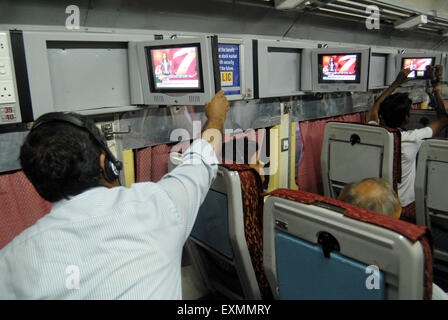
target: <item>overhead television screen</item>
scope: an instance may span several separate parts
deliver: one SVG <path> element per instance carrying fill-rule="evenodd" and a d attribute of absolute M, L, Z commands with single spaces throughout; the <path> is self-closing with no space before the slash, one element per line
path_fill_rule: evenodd
<path fill-rule="evenodd" d="M 408 78 L 420 78 L 424 77 L 427 65 L 428 66 L 433 66 L 435 61 L 435 59 L 430 57 L 426 58 L 403 58 L 402 61 L 402 69 L 404 68 L 408 68 L 412 70 L 414 70 L 409 74 Z"/>
<path fill-rule="evenodd" d="M 360 83 L 360 74 L 361 56 L 360 52 L 355 54 L 318 54 L 319 76 L 319 83 Z"/>
<path fill-rule="evenodd" d="M 201 71 L 202 69 L 201 65 L 200 48 L 199 44 L 193 44 L 189 45 L 172 45 L 160 47 L 146 47 L 146 51 L 149 71 L 150 83 L 152 91 L 159 92 L 203 92 L 203 83 Z"/>

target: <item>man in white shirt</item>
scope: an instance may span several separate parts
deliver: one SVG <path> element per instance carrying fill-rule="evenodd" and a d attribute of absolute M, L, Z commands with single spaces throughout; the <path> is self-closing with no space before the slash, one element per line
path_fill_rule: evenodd
<path fill-rule="evenodd" d="M 393 83 L 378 99 L 370 111 L 367 119 L 369 124 L 374 124 L 378 125 L 381 118 L 383 124 L 391 128 L 395 128 L 401 130 L 402 173 L 401 182 L 398 186 L 398 195 L 403 209 L 403 213 L 409 222 L 414 222 L 415 218 L 415 209 L 414 205 L 415 197 L 414 187 L 417 155 L 419 149 L 424 140 L 437 135 L 442 129 L 448 125 L 448 119 L 445 112 L 440 112 L 438 120 L 431 123 L 426 128 L 411 130 L 407 130 L 401 129 L 409 122 L 410 112 L 412 102 L 409 98 L 407 93 L 402 93 L 392 94 L 395 89 L 408 80 L 408 76 L 411 71 L 410 69 L 403 69 L 399 74 Z M 433 83 L 434 90 L 439 108 L 444 108 L 444 103 L 440 93 L 440 88 L 438 83 Z M 437 66 L 437 71 L 441 74 L 443 70 L 441 66 Z M 408 213 L 408 211 L 414 211 L 414 213 Z"/>
<path fill-rule="evenodd" d="M 120 165 L 101 140 L 99 130 L 86 119 L 74 114 L 68 116 L 52 115 L 37 120 L 21 149 L 21 162 L 23 170 L 43 198 L 54 203 L 51 211 L 19 235 L 0 251 L 0 299 L 181 299 L 181 259 L 183 246 L 191 231 L 198 211 L 217 173 L 217 152 L 221 149 L 223 125 L 229 108 L 228 102 L 221 90 L 206 107 L 207 122 L 201 139 L 196 140 L 185 153 L 183 163 L 157 183 L 137 183 L 128 188 L 119 186 L 118 171 Z"/>

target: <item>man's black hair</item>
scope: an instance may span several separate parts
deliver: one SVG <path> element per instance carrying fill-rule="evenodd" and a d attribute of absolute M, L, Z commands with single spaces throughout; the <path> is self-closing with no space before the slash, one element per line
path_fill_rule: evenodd
<path fill-rule="evenodd" d="M 388 97 L 381 103 L 379 111 L 379 115 L 383 120 L 386 126 L 393 128 L 397 128 L 401 126 L 405 121 L 406 117 L 409 113 L 411 108 L 412 102 L 407 93 L 397 93 Z"/>
<path fill-rule="evenodd" d="M 50 202 L 55 202 L 81 193 L 86 190 L 100 185 L 101 169 L 99 159 L 103 150 L 88 131 L 66 122 L 54 121 L 41 125 L 30 132 L 20 150 L 20 160 L 22 169 L 41 197 Z M 93 130 L 98 130 L 97 134 L 101 136 L 98 129 L 93 125 Z M 81 116 L 76 115 L 85 121 Z"/>

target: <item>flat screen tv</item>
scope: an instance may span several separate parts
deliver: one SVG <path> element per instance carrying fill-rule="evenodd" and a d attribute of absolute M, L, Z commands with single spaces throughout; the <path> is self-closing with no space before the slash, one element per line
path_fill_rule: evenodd
<path fill-rule="evenodd" d="M 128 46 L 131 84 L 131 102 L 135 105 L 202 105 L 211 100 L 217 91 L 221 89 L 218 55 L 218 41 L 216 36 L 203 36 L 201 37 L 181 38 L 166 40 L 158 40 L 146 42 L 130 42 Z"/>
<path fill-rule="evenodd" d="M 146 46 L 146 54 L 148 71 L 151 88 L 153 92 L 176 92 L 180 91 L 191 92 L 203 92 L 202 63 L 200 53 L 200 45 L 196 43 L 183 45 L 173 45 L 156 47 Z"/>
<path fill-rule="evenodd" d="M 318 54 L 319 76 L 318 83 L 326 83 L 324 82 L 333 83 L 337 82 L 342 83 L 360 83 L 360 78 L 361 56 L 359 53 L 349 54 L 336 54 L 338 53 L 330 55 L 326 54 Z"/>
<path fill-rule="evenodd" d="M 434 66 L 435 64 L 435 57 L 427 57 L 423 58 L 402 58 L 401 69 L 407 68 L 413 71 L 408 75 L 408 78 L 419 79 L 421 79 L 425 78 L 425 74 L 427 66 Z"/>
<path fill-rule="evenodd" d="M 397 55 L 396 68 L 396 74 L 405 68 L 409 68 L 413 70 L 408 76 L 411 81 L 406 82 L 401 86 L 407 86 L 418 85 L 418 83 L 425 79 L 425 72 L 427 66 L 435 66 L 441 64 L 442 53 L 433 52 L 408 52 L 406 53 Z"/>
<path fill-rule="evenodd" d="M 370 49 L 358 48 L 328 48 L 324 49 L 314 49 L 312 55 L 312 65 L 313 87 L 313 92 L 338 92 L 342 91 L 353 92 L 362 92 L 367 91 L 370 54 Z"/>

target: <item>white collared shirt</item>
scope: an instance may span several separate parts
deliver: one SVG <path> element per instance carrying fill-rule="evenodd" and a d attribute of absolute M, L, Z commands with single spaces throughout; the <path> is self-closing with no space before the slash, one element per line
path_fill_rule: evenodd
<path fill-rule="evenodd" d="M 405 207 L 415 201 L 415 192 L 414 187 L 416 171 L 416 160 L 418 152 L 424 140 L 433 137 L 433 130 L 429 127 L 425 127 L 420 129 L 401 131 L 401 154 L 402 172 L 401 183 L 398 184 L 398 194 L 402 207 Z M 378 125 L 375 121 L 370 121 L 369 124 Z"/>
<path fill-rule="evenodd" d="M 433 135 L 433 130 L 429 127 L 425 127 L 420 129 L 410 130 L 401 132 L 402 165 L 402 177 L 401 182 L 398 186 L 398 195 L 403 208 L 415 201 L 415 192 L 414 188 L 416 172 L 416 165 L 417 155 L 420 148 L 425 139 L 431 138 Z"/>
<path fill-rule="evenodd" d="M 187 151 L 181 164 L 158 183 L 135 183 L 130 188 L 120 187 L 111 188 L 99 187 L 88 190 L 70 199 L 56 202 L 50 212 L 20 234 L 0 251 L 0 299 L 181 299 L 181 264 L 182 248 L 192 229 L 199 209 L 216 175 L 218 161 L 209 143 L 203 140 L 196 140 Z"/>

